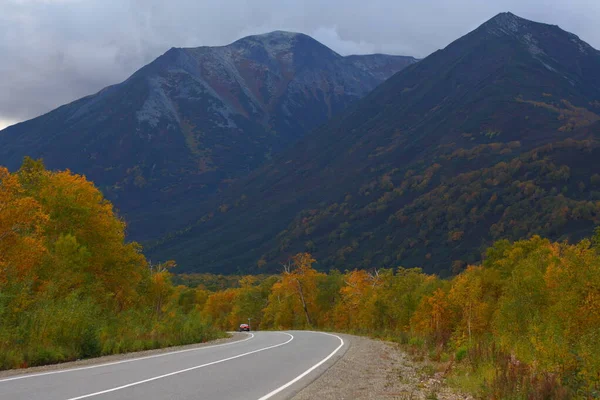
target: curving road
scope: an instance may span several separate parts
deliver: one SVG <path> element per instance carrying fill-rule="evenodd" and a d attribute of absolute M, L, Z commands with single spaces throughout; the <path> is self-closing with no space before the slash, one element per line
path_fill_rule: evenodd
<path fill-rule="evenodd" d="M 151 400 L 224 399 L 231 400 L 240 399 L 251 400 L 284 399 L 289 398 L 321 373 L 341 356 L 347 346 L 339 336 L 316 332 L 300 331 L 284 332 L 253 332 L 244 340 L 217 345 L 159 354 L 152 356 L 37 374 L 20 375 L 0 380 L 0 400 L 69 400 L 90 399 L 97 400 L 136 399 Z"/>

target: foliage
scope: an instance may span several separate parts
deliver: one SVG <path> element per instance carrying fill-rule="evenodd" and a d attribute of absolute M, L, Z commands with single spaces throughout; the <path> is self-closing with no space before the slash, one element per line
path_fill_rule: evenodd
<path fill-rule="evenodd" d="M 138 244 L 125 242 L 125 224 L 114 214 L 112 206 L 94 185 L 83 177 L 67 171 L 48 172 L 40 161 L 26 158 L 20 170 L 13 174 L 0 167 L 0 369 L 37 365 L 114 353 L 202 341 L 218 335 L 202 316 L 195 304 L 205 300 L 200 294 L 196 299 L 193 289 L 173 286 L 169 269 L 176 265 L 172 261 L 154 266 L 147 263 Z"/>
<path fill-rule="evenodd" d="M 244 275 L 228 275 L 205 273 L 180 273 L 173 275 L 172 279 L 174 284 L 179 285 L 183 285 L 194 288 L 199 288 L 210 291 L 218 291 L 230 288 L 236 288 L 240 287 L 240 282 Z M 253 277 L 261 281 L 268 279 L 272 275 L 261 274 L 253 275 Z"/>
<path fill-rule="evenodd" d="M 420 163 L 408 169 L 385 166 L 366 185 L 350 187 L 340 197 L 308 206 L 304 204 L 297 208 L 288 220 L 270 216 L 265 209 L 252 211 L 264 213 L 265 230 L 278 232 L 271 239 L 247 244 L 245 239 L 237 241 L 238 233 L 232 233 L 226 245 L 208 236 L 201 246 L 209 254 L 219 252 L 211 266 L 198 266 L 198 270 L 209 269 L 231 271 L 231 265 L 226 262 L 235 253 L 236 265 L 245 265 L 242 271 L 269 272 L 283 259 L 298 251 L 309 251 L 319 258 L 319 270 L 340 269 L 349 264 L 359 268 L 390 268 L 400 261 L 409 266 L 426 266 L 426 271 L 448 276 L 455 272 L 455 266 L 463 267 L 480 259 L 484 249 L 500 238 L 519 240 L 537 234 L 556 240 L 579 240 L 591 233 L 594 226 L 600 224 L 600 183 L 594 161 L 600 154 L 599 141 L 566 139 L 532 148 L 525 152 L 520 142 L 482 144 L 467 148 L 454 147 L 438 148 L 439 156 L 432 159 L 433 164 Z M 242 216 L 254 206 L 250 203 L 232 209 L 232 219 L 239 222 L 225 222 L 206 217 L 179 238 L 177 255 L 183 262 L 183 269 L 192 269 L 196 262 L 189 259 L 189 252 L 196 249 L 194 231 L 209 232 L 230 223 L 244 229 L 247 218 Z M 253 253 L 253 259 L 246 260 L 246 250 Z"/>
<path fill-rule="evenodd" d="M 221 329 L 230 329 L 250 316 L 260 322 L 255 329 L 291 329 L 314 328 L 350 332 L 388 338 L 405 343 L 422 351 L 430 347 L 430 357 L 447 359 L 454 368 L 453 382 L 485 398 L 547 398 L 592 397 L 600 395 L 600 364 L 598 360 L 600 329 L 600 254 L 588 239 L 575 244 L 557 243 L 534 235 L 533 238 L 512 243 L 506 240 L 498 241 L 489 249 L 482 265 L 468 267 L 453 278 L 444 280 L 416 269 L 347 270 L 344 274 L 334 270 L 329 274 L 320 273 L 311 266 L 315 260 L 308 253 L 299 253 L 284 268 L 280 275 L 260 284 L 248 277 L 241 279 L 241 287 L 210 294 L 205 309 Z M 247 309 L 241 312 L 240 303 Z"/>

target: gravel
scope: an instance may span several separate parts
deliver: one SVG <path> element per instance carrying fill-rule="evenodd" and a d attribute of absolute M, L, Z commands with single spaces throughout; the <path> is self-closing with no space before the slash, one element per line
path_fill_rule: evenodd
<path fill-rule="evenodd" d="M 215 345 L 246 339 L 248 335 L 244 333 L 229 333 L 230 337 L 215 340 L 203 343 L 171 347 L 135 352 L 112 355 L 95 358 L 85 359 L 69 362 L 20 369 L 16 369 L 0 371 L 0 379 L 12 376 L 34 373 L 38 373 L 79 367 L 84 366 L 108 363 L 127 359 L 143 357 L 158 354 L 176 351 Z"/>
<path fill-rule="evenodd" d="M 349 335 L 341 335 L 344 339 L 349 341 L 350 346 L 342 358 L 317 379 L 298 393 L 292 400 L 309 400 L 313 399 L 326 400 L 390 399 L 414 400 L 412 399 L 437 399 L 441 400 L 472 399 L 472 397 L 458 393 L 444 385 L 443 372 L 437 371 L 430 363 L 412 361 L 410 356 L 403 352 L 398 344 Z"/>

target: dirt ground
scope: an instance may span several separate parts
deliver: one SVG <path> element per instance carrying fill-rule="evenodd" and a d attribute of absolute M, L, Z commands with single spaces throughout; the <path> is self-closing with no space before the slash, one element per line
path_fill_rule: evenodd
<path fill-rule="evenodd" d="M 292 400 L 309 400 L 313 399 L 326 400 L 392 399 L 413 400 L 413 399 L 442 400 L 472 399 L 472 397 L 459 394 L 444 385 L 443 371 L 436 371 L 434 366 L 426 362 L 414 362 L 397 344 L 350 335 L 342 335 L 344 339 L 350 341 L 350 347 L 342 358 L 312 383 L 297 394 Z"/>

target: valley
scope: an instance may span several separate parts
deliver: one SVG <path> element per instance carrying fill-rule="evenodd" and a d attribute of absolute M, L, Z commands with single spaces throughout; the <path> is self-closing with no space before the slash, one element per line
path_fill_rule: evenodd
<path fill-rule="evenodd" d="M 529 400 L 600 397 L 600 91 L 600 52 L 568 30 L 503 11 L 483 23 L 476 17 L 435 25 L 433 15 L 418 14 L 436 29 L 405 30 L 397 23 L 394 32 L 413 32 L 385 38 L 385 25 L 353 35 L 349 29 L 306 28 L 345 51 L 340 53 L 304 33 L 277 30 L 251 35 L 257 28 L 236 28 L 240 38 L 226 45 L 189 47 L 194 29 L 171 27 L 182 45 L 164 52 L 167 35 L 151 11 L 138 20 L 165 34 L 132 39 L 134 46 L 113 54 L 91 44 L 91 64 L 108 56 L 116 64 L 141 57 L 149 62 L 125 80 L 39 116 L 0 130 L 0 370 L 0 398 L 141 398 L 359 398 L 445 399 L 468 398 Z M 450 25 L 461 25 L 461 36 L 423 58 L 379 53 L 383 49 L 420 49 L 437 34 L 456 32 Z M 42 70 L 55 79 L 70 73 L 68 54 L 86 55 L 81 49 L 52 56 Z M 24 25 L 37 20 L 26 13 L 30 2 L 11 2 L 8 14 Z M 312 19 L 296 10 L 290 18 L 263 26 L 305 23 Z M 26 52 L 19 52 L 14 64 L 28 71 Z M 44 1 L 43 9 L 57 11 L 58 3 Z M 371 54 L 352 54 L 348 49 L 372 49 Z M 7 96 L 21 93 L 15 82 Z"/>

